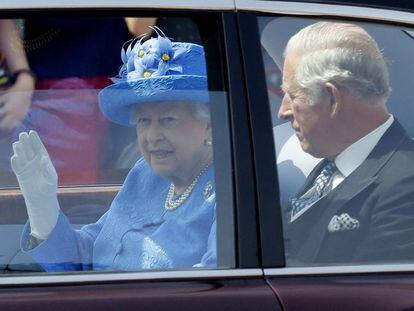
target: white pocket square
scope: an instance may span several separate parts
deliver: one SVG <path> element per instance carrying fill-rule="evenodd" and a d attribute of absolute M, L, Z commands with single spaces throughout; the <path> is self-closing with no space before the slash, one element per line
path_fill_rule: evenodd
<path fill-rule="evenodd" d="M 338 216 L 336 214 L 331 220 L 328 226 L 328 231 L 331 232 L 336 232 L 343 231 L 354 230 L 359 228 L 360 224 L 358 220 L 351 217 L 346 213 L 344 213 Z"/>

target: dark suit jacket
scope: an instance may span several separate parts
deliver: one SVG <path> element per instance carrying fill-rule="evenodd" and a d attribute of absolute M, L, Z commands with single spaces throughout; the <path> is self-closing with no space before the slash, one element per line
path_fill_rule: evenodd
<path fill-rule="evenodd" d="M 294 222 L 285 221 L 285 236 L 288 265 L 294 265 L 330 263 L 337 264 L 344 263 L 414 262 L 414 143 L 399 123 L 394 121 L 364 162 L 338 186 L 327 195 L 317 202 Z M 360 225 L 358 229 L 332 232 L 328 232 L 328 226 L 333 216 L 345 213 L 359 221 Z M 307 179 L 299 195 L 309 188 L 313 181 L 320 172 L 325 161 L 321 162 L 311 173 Z"/>

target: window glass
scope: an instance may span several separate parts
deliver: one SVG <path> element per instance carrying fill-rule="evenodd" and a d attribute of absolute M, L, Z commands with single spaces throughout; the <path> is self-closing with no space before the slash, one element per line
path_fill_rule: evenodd
<path fill-rule="evenodd" d="M 412 105 L 410 105 L 412 78 L 414 63 L 411 56 L 414 51 L 413 30 L 404 27 L 349 21 L 336 21 L 283 17 L 259 17 L 259 24 L 269 101 L 271 107 L 284 230 L 287 266 L 332 265 L 387 263 L 412 263 L 414 259 L 414 194 L 414 145 L 411 138 L 414 134 Z"/>
<path fill-rule="evenodd" d="M 219 193 L 231 193 L 230 160 L 215 150 L 229 150 L 226 93 L 223 87 L 220 48 L 217 37 L 218 24 L 214 15 L 196 17 L 65 17 L 31 17 L 14 20 L 0 20 L 0 146 L 0 227 L 2 238 L 0 245 L 0 270 L 5 273 L 44 271 L 49 272 L 81 270 L 131 270 L 233 267 L 234 249 L 224 250 L 215 242 L 218 235 L 228 243 L 233 240 L 232 202 L 228 195 L 224 198 Z M 216 169 L 226 173 L 218 181 L 215 177 Z"/>

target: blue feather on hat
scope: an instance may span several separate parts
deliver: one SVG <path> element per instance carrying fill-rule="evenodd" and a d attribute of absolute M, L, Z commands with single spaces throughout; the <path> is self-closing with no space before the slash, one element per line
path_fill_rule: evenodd
<path fill-rule="evenodd" d="M 99 102 L 100 108 L 105 117 L 114 122 L 119 124 L 131 126 L 130 119 L 132 105 L 163 101 L 178 101 L 205 102 L 209 101 L 204 50 L 202 46 L 196 44 L 181 42 L 172 42 L 157 26 L 152 27 L 158 37 L 145 40 L 146 33 L 125 43 L 121 51 L 122 64 L 117 77 L 112 78 L 113 84 L 102 90 L 99 94 Z"/>

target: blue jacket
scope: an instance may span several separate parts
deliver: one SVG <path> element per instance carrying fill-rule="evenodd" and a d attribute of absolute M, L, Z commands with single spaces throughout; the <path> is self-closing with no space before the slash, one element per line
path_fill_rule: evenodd
<path fill-rule="evenodd" d="M 41 265 L 47 271 L 90 270 L 114 269 L 127 270 L 181 268 L 186 268 L 194 266 L 210 267 L 216 265 L 216 242 L 215 197 L 214 189 L 207 192 L 208 184 L 214 185 L 214 170 L 212 166 L 202 175 L 189 198 L 179 207 L 173 211 L 166 211 L 164 205 L 170 182 L 155 174 L 144 160 L 140 160 L 129 173 L 122 188 L 113 201 L 110 208 L 96 223 L 87 225 L 79 230 L 73 229 L 64 214 L 60 213 L 57 224 L 48 239 L 31 250 L 26 249 L 30 230 L 30 224 L 26 225 L 22 235 L 21 248 Z"/>

